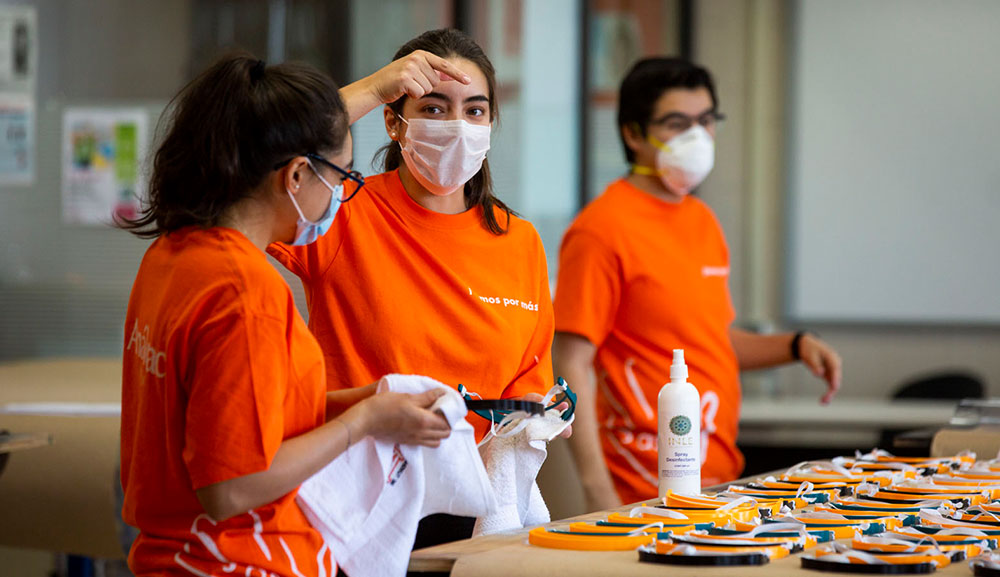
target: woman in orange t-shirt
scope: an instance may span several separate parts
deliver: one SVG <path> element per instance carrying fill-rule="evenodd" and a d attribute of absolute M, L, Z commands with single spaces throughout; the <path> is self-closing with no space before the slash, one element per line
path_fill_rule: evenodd
<path fill-rule="evenodd" d="M 121 225 L 142 237 L 155 238 L 142 260 L 129 300 L 123 363 L 121 462 L 125 522 L 140 529 L 129 555 L 129 566 L 136 575 L 334 575 L 335 559 L 294 501 L 298 486 L 361 437 L 371 435 L 399 442 L 435 446 L 450 433 L 445 419 L 427 409 L 441 393 L 372 395 L 374 384 L 349 397 L 328 393 L 321 349 L 296 310 L 289 287 L 266 259 L 265 247 L 279 241 L 302 245 L 314 241 L 328 229 L 343 202 L 344 179 L 363 181 L 353 172 L 349 124 L 387 95 L 393 99 L 408 89 L 416 94 L 441 82 L 440 71 L 468 80 L 445 60 L 421 53 L 344 89 L 343 101 L 331 79 L 311 67 L 289 64 L 266 67 L 262 61 L 243 55 L 224 58 L 187 86 L 171 105 L 167 132 L 155 155 L 148 207 L 138 219 Z"/>
<path fill-rule="evenodd" d="M 384 107 L 385 126 L 391 142 L 384 150 L 384 173 L 367 179 L 363 192 L 343 208 L 345 212 L 327 235 L 309 247 L 272 246 L 271 254 L 302 279 L 309 301 L 309 324 L 324 350 L 332 389 L 351 387 L 389 371 L 427 375 L 452 386 L 462 385 L 485 398 L 510 398 L 544 394 L 553 384 L 550 350 L 554 324 L 544 250 L 536 230 L 495 198 L 486 154 L 489 146 L 491 126 L 498 113 L 494 70 L 488 58 L 470 37 L 456 30 L 434 30 L 409 41 L 396 54 L 397 61 L 420 49 L 446 59 L 472 77 L 468 85 L 446 80 L 421 98 L 403 97 Z M 416 547 L 470 536 L 474 519 L 438 515 L 420 524 Z M 471 414 L 469 418 L 480 439 L 490 426 L 486 420 Z"/>
<path fill-rule="evenodd" d="M 708 205 L 689 194 L 712 169 L 718 104 L 712 79 L 706 70 L 679 59 L 649 58 L 636 63 L 621 83 L 618 122 L 625 153 L 632 169 L 583 210 L 565 234 L 561 248 L 555 309 L 556 327 L 554 354 L 556 370 L 578 388 L 577 430 L 570 444 L 590 511 L 657 497 L 657 392 L 668 381 L 673 349 L 684 349 L 691 382 L 700 390 L 702 410 L 702 485 L 720 484 L 739 477 L 744 460 L 736 445 L 740 399 L 739 371 L 773 366 L 798 359 L 829 384 L 823 402 L 829 402 L 840 385 L 841 360 L 833 349 L 810 333 L 759 335 L 730 326 L 735 317 L 728 289 L 729 255 L 721 227 Z"/>

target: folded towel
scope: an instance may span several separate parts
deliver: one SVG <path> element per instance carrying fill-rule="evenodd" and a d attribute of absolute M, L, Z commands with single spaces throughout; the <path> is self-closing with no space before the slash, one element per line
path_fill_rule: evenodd
<path fill-rule="evenodd" d="M 556 410 L 548 410 L 545 415 L 512 420 L 495 436 L 479 448 L 498 504 L 496 511 L 477 519 L 473 532 L 474 536 L 485 535 L 542 524 L 550 521 L 550 515 L 536 483 L 536 477 L 547 455 L 547 443 L 565 429 L 573 421 L 564 421 Z"/>
<path fill-rule="evenodd" d="M 494 511 L 497 506 L 492 487 L 476 447 L 474 428 L 464 419 L 467 412 L 463 399 L 455 390 L 427 377 L 408 375 L 389 375 L 386 379 L 388 386 L 380 386 L 377 394 L 387 391 L 416 394 L 437 387 L 447 391 L 431 408 L 441 411 L 452 428 L 451 435 L 436 448 L 394 444 L 366 437 L 354 443 L 348 450 L 303 484 L 296 499 L 307 517 L 333 551 L 336 562 L 352 577 L 376 577 L 405 575 L 419 520 L 425 516 L 436 513 L 478 517 Z"/>

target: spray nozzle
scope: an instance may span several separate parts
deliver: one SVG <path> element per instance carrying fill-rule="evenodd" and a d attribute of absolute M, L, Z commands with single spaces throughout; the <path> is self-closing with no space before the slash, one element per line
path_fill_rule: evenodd
<path fill-rule="evenodd" d="M 672 364 L 670 370 L 670 378 L 672 382 L 676 381 L 683 382 L 687 380 L 688 372 L 685 362 L 683 349 L 674 349 L 673 351 Z"/>

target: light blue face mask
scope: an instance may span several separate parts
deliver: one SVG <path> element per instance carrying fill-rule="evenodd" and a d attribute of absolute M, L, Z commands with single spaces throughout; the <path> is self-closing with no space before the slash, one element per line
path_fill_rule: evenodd
<path fill-rule="evenodd" d="M 342 203 L 343 187 L 342 183 L 335 187 L 329 184 L 315 168 L 311 161 L 308 161 L 310 167 L 323 184 L 330 190 L 331 194 L 330 204 L 319 220 L 314 222 L 307 219 L 298 204 L 293 194 L 286 189 L 299 215 L 295 238 L 290 245 L 297 246 L 304 246 L 314 242 L 329 230 Z"/>

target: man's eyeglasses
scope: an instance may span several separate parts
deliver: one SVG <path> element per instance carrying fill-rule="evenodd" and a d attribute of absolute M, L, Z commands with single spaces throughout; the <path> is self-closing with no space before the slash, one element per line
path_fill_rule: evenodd
<path fill-rule="evenodd" d="M 717 124 L 725 120 L 725 116 L 715 111 L 709 111 L 697 117 L 692 117 L 682 113 L 672 112 L 667 114 L 660 118 L 650 121 L 650 126 L 659 127 L 663 127 L 673 133 L 681 133 L 687 131 L 696 123 L 700 125 L 707 130 L 711 130 L 715 128 Z"/>
<path fill-rule="evenodd" d="M 308 153 L 303 156 L 309 159 L 333 170 L 341 175 L 341 183 L 348 179 L 358 185 L 346 196 L 342 196 L 341 201 L 346 202 L 355 196 L 362 188 L 365 182 L 364 176 L 358 171 L 354 170 L 348 171 L 318 155 L 314 153 Z M 289 159 L 278 163 L 272 169 L 277 170 L 291 162 L 294 158 Z M 345 185 L 343 194 L 347 194 L 347 188 Z"/>

